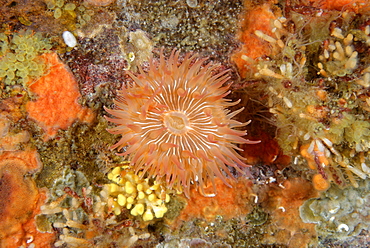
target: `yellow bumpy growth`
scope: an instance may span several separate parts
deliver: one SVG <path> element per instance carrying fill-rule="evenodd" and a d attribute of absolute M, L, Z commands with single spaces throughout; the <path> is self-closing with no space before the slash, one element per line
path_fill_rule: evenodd
<path fill-rule="evenodd" d="M 102 195 L 107 195 L 108 208 L 117 215 L 121 214 L 122 208 L 127 208 L 133 216 L 142 216 L 144 221 L 149 221 L 155 218 L 162 218 L 167 211 L 166 203 L 170 202 L 170 197 L 165 188 L 162 184 L 147 178 L 142 178 L 124 167 L 118 166 L 113 169 L 108 175 L 108 179 L 114 182 L 106 185 L 104 187 Z"/>

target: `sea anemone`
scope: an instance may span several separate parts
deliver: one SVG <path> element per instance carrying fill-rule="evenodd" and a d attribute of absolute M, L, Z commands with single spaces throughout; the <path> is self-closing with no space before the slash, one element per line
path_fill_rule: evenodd
<path fill-rule="evenodd" d="M 168 60 L 166 62 L 162 50 L 158 66 L 155 66 L 153 58 L 149 63 L 147 73 L 139 66 L 139 74 L 135 76 L 132 72 L 127 71 L 128 75 L 133 79 L 133 83 L 124 85 L 118 93 L 119 97 L 114 102 L 116 106 L 113 110 L 105 108 L 105 110 L 115 118 L 106 117 L 107 120 L 117 124 L 117 126 L 107 131 L 113 134 L 119 134 L 123 136 L 111 149 L 128 147 L 123 153 L 117 154 L 128 158 L 136 174 L 142 171 L 141 175 L 147 174 L 158 179 L 162 178 L 166 180 L 168 187 L 177 189 L 189 196 L 189 189 L 191 184 L 197 184 L 201 193 L 208 196 L 214 195 L 204 193 L 204 188 L 210 181 L 216 194 L 214 177 L 219 177 L 227 185 L 231 187 L 226 180 L 226 174 L 233 178 L 229 166 L 241 172 L 240 166 L 249 166 L 242 162 L 243 158 L 234 150 L 242 150 L 233 143 L 257 143 L 243 138 L 247 131 L 233 129 L 245 126 L 249 123 L 242 123 L 231 119 L 243 110 L 242 108 L 233 112 L 225 108 L 239 103 L 223 98 L 230 93 L 229 86 L 222 86 L 229 81 L 228 69 L 217 73 L 215 71 L 219 66 L 211 62 L 205 64 L 206 58 L 200 59 L 197 54 L 191 55 L 187 53 L 181 63 L 179 57 L 179 51 L 173 50 Z"/>

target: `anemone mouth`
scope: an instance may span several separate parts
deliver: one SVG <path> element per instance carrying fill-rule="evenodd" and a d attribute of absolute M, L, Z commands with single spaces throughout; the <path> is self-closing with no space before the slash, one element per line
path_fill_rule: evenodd
<path fill-rule="evenodd" d="M 178 135 L 182 135 L 187 133 L 190 127 L 190 123 L 185 113 L 177 111 L 172 111 L 165 114 L 164 115 L 164 124 L 168 131 L 173 134 Z"/>

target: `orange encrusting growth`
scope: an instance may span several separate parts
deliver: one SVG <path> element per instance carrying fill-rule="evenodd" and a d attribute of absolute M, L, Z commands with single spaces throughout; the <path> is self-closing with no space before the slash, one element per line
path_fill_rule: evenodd
<path fill-rule="evenodd" d="M 309 243 L 314 242 L 316 234 L 315 226 L 314 224 L 304 223 L 300 217 L 299 208 L 305 201 L 311 198 L 318 197 L 319 193 L 315 190 L 310 181 L 300 178 L 290 178 L 282 183 L 282 187 L 275 184 L 271 184 L 265 187 L 265 193 L 260 194 L 261 204 L 266 211 L 270 215 L 269 218 L 273 224 L 268 227 L 269 229 L 264 233 L 265 241 L 269 244 L 285 244 L 289 247 L 307 247 Z"/>
<path fill-rule="evenodd" d="M 310 0 L 311 4 L 315 7 L 317 7 L 328 10 L 332 10 L 345 11 L 347 10 L 356 12 L 357 13 L 362 12 L 362 10 L 369 10 L 370 4 L 369 0 L 317 0 Z"/>
<path fill-rule="evenodd" d="M 40 212 L 39 208 L 44 202 L 46 197 L 44 193 L 40 192 L 31 176 L 27 176 L 39 170 L 41 166 L 36 150 L 25 150 L 27 151 L 9 152 L 4 152 L 0 154 L 0 176 L 1 180 L 0 187 L 0 247 L 7 247 L 12 248 L 33 244 L 37 247 L 51 247 L 51 243 L 54 239 L 54 234 L 46 233 L 39 233 L 36 229 L 34 216 Z"/>
<path fill-rule="evenodd" d="M 250 180 L 240 179 L 238 181 L 230 180 L 227 181 L 234 187 L 231 189 L 226 187 L 220 179 L 216 178 L 215 182 L 218 194 L 214 197 L 201 197 L 201 195 L 192 188 L 191 197 L 187 202 L 186 207 L 182 210 L 180 215 L 177 219 L 177 222 L 185 222 L 196 219 L 196 218 L 205 219 L 210 222 L 215 220 L 217 216 L 222 216 L 226 220 L 246 215 L 250 213 L 253 207 L 253 204 L 247 204 L 255 197 L 252 197 L 253 193 L 253 189 L 252 188 L 253 184 Z M 178 228 L 178 225 L 174 224 L 173 228 Z"/>
<path fill-rule="evenodd" d="M 173 51 L 167 62 L 161 52 L 158 68 L 151 62 L 147 73 L 139 67 L 140 74 L 136 76 L 130 72 L 127 72 L 134 81 L 133 85 L 125 85 L 119 92 L 119 97 L 114 110 L 106 109 L 106 111 L 116 118 L 107 118 L 110 122 L 117 123 L 116 127 L 108 131 L 113 134 L 122 134 L 122 139 L 111 148 L 121 149 L 128 145 L 128 150 L 118 155 L 128 156 L 136 173 L 141 171 L 157 178 L 165 178 L 169 186 L 185 192 L 188 197 L 191 183 L 197 182 L 201 193 L 205 195 L 203 189 L 210 181 L 216 191 L 214 177 L 219 177 L 225 184 L 229 185 L 224 174 L 232 175 L 227 165 L 232 167 L 241 172 L 239 166 L 247 166 L 242 160 L 244 159 L 233 149 L 240 149 L 232 143 L 256 143 L 242 138 L 247 133 L 233 128 L 248 125 L 231 119 L 243 109 L 231 112 L 224 108 L 237 104 L 223 98 L 229 94 L 228 86 L 222 86 L 230 80 L 226 70 L 214 75 L 213 71 L 219 66 L 212 63 L 203 65 L 206 59 L 198 59 L 196 55 L 187 54 L 180 65 L 179 60 L 179 52 Z"/>
<path fill-rule="evenodd" d="M 44 129 L 45 133 L 44 139 L 47 140 L 54 137 L 59 129 L 67 129 L 76 119 L 80 119 L 81 121 L 90 122 L 94 119 L 94 115 L 92 111 L 79 105 L 77 101 L 80 96 L 77 83 L 72 73 L 67 68 L 58 58 L 57 53 L 43 54 L 42 56 L 50 66 L 49 72 L 35 82 L 29 83 L 29 90 L 33 93 L 37 95 L 37 101 L 32 101 L 27 103 L 26 108 L 30 118 L 34 120 Z"/>
<path fill-rule="evenodd" d="M 240 40 L 243 42 L 241 50 L 232 55 L 232 59 L 236 64 L 242 77 L 246 77 L 248 73 L 256 73 L 253 63 L 253 60 L 260 57 L 265 55 L 269 56 L 271 54 L 272 50 L 269 43 L 260 39 L 254 32 L 258 30 L 268 35 L 272 35 L 271 20 L 275 20 L 277 18 L 271 9 L 271 4 L 267 3 L 266 4 L 249 9 L 245 14 L 245 18 L 242 24 L 241 31 L 238 35 Z M 247 56 L 251 61 L 244 59 L 244 56 Z"/>

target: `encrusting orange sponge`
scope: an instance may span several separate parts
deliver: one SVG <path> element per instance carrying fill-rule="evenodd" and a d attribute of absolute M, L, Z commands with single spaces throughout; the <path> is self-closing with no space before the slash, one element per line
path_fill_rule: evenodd
<path fill-rule="evenodd" d="M 80 96 L 77 82 L 72 74 L 69 70 L 58 58 L 57 53 L 48 53 L 41 56 L 46 60 L 50 67 L 48 73 L 34 82 L 30 82 L 28 86 L 30 92 L 34 93 L 37 96 L 37 100 L 28 102 L 26 106 L 29 118 L 33 119 L 42 127 L 45 132 L 44 141 L 54 137 L 59 129 L 66 129 L 77 119 L 84 122 L 91 122 L 95 117 L 93 113 L 90 109 L 81 106 L 77 101 Z"/>
<path fill-rule="evenodd" d="M 265 55 L 269 56 L 272 52 L 272 50 L 268 42 L 262 40 L 254 34 L 258 30 L 268 35 L 272 35 L 272 28 L 270 24 L 272 19 L 273 21 L 278 17 L 272 12 L 272 3 L 267 3 L 260 6 L 252 7 L 248 9 L 245 14 L 245 18 L 241 24 L 241 30 L 238 36 L 239 39 L 242 43 L 241 49 L 232 55 L 232 60 L 237 66 L 242 77 L 245 77 L 251 73 L 253 74 L 257 71 L 254 64 L 256 62 L 254 60 Z"/>
<path fill-rule="evenodd" d="M 51 243 L 54 239 L 54 234 L 50 233 L 40 233 L 36 230 L 35 219 L 35 215 L 39 213 L 39 209 L 45 200 L 46 196 L 44 192 L 38 189 L 34 181 L 30 175 L 37 172 L 41 169 L 41 163 L 37 153 L 35 150 L 26 149 L 25 151 L 9 152 L 4 152 L 0 153 L 0 176 L 1 180 L 0 187 L 0 247 L 14 248 L 27 246 L 42 247 L 51 247 Z"/>

